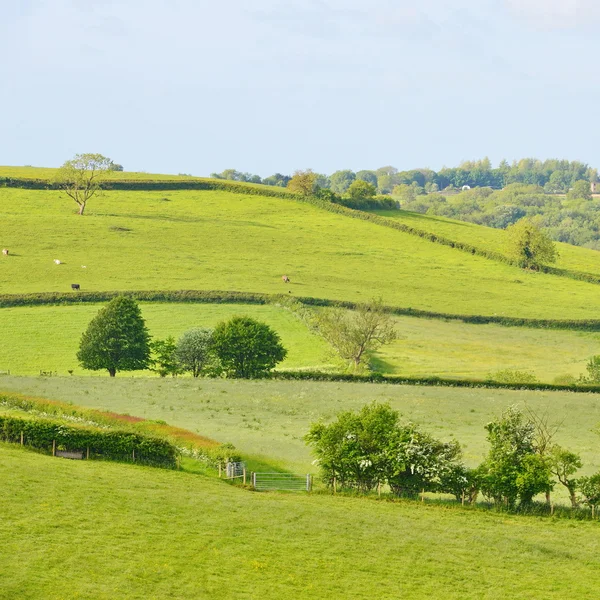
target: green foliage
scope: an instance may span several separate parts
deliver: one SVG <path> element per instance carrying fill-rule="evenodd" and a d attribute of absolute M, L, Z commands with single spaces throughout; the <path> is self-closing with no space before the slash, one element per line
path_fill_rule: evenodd
<path fill-rule="evenodd" d="M 544 233 L 533 223 L 525 219 L 523 219 L 507 228 L 507 253 L 517 261 L 522 268 L 537 269 L 544 264 L 556 262 L 558 255 L 555 245 L 549 237 Z"/>
<path fill-rule="evenodd" d="M 576 491 L 579 483 L 577 479 L 572 477 L 582 466 L 581 457 L 577 454 L 567 450 L 557 445 L 552 447 L 550 455 L 550 468 L 552 473 L 558 480 L 568 491 L 572 507 L 575 508 L 579 505 L 576 496 Z"/>
<path fill-rule="evenodd" d="M 57 449 L 87 452 L 88 447 L 92 458 L 101 458 L 109 460 L 134 460 L 143 464 L 175 468 L 178 452 L 175 446 L 166 440 L 147 436 L 127 431 L 70 425 L 41 418 L 22 418 L 0 414 L 0 439 L 13 443 L 20 443 L 22 434 L 25 445 L 47 452 L 51 452 L 54 440 Z"/>
<path fill-rule="evenodd" d="M 280 362 L 286 357 L 287 351 L 281 344 L 279 335 L 267 325 L 248 317 L 234 317 L 228 321 L 220 323 L 215 329 L 213 335 L 213 346 L 215 354 L 219 360 L 224 371 L 228 377 L 239 378 L 260 378 L 266 375 Z"/>
<path fill-rule="evenodd" d="M 333 173 L 330 177 L 330 189 L 334 192 L 338 194 L 344 194 L 357 177 L 351 170 L 341 170 Z"/>
<path fill-rule="evenodd" d="M 535 426 L 531 420 L 526 420 L 521 412 L 513 407 L 509 407 L 500 417 L 486 425 L 490 447 L 489 453 L 482 467 L 482 491 L 497 503 L 512 507 L 519 501 L 524 505 L 529 504 L 535 495 L 541 492 L 549 492 L 551 488 L 549 462 L 537 454 L 534 446 Z"/>
<path fill-rule="evenodd" d="M 115 170 L 116 165 L 110 159 L 99 154 L 78 154 L 73 159 L 66 161 L 56 174 L 55 182 L 64 193 L 76 202 L 79 207 L 79 215 L 83 215 L 88 201 L 101 190 L 103 180 L 105 180 L 107 171 Z"/>
<path fill-rule="evenodd" d="M 119 296 L 108 303 L 90 323 L 86 331 L 82 336 L 77 357 L 83 367 L 92 370 L 108 370 L 111 377 L 114 377 L 117 371 L 130 371 L 144 369 L 150 365 L 150 338 L 138 304 L 131 297 Z"/>
<path fill-rule="evenodd" d="M 585 180 L 579 180 L 574 183 L 572 188 L 567 192 L 567 198 L 570 200 L 582 199 L 591 201 L 592 199 L 591 186 L 589 181 Z"/>
<path fill-rule="evenodd" d="M 349 361 L 357 368 L 364 362 L 369 353 L 386 344 L 390 343 L 396 339 L 397 335 L 394 322 L 388 313 L 386 313 L 381 300 L 372 300 L 368 303 L 360 306 L 352 312 L 339 308 L 318 312 L 315 317 L 315 324 L 321 334 L 336 350 L 342 359 Z"/>
<path fill-rule="evenodd" d="M 348 197 L 353 201 L 358 202 L 374 198 L 377 192 L 376 187 L 372 184 L 357 178 L 349 187 L 347 191 Z"/>
<path fill-rule="evenodd" d="M 591 357 L 586 366 L 586 368 L 588 375 L 587 381 L 591 383 L 596 384 L 600 383 L 600 355 L 596 355 Z"/>
<path fill-rule="evenodd" d="M 176 346 L 176 357 L 181 368 L 185 372 L 190 372 L 194 378 L 216 371 L 216 366 L 214 356 L 213 329 L 195 328 L 185 332 L 179 339 Z"/>
<path fill-rule="evenodd" d="M 312 425 L 304 440 L 314 449 L 323 479 L 329 487 L 335 485 L 364 492 L 374 489 L 376 485 L 387 482 L 395 495 L 414 495 L 423 489 L 430 490 L 439 489 L 440 485 L 460 456 L 460 448 L 456 442 L 444 443 L 421 431 L 413 424 L 400 424 L 399 413 L 386 404 L 374 403 L 364 406 L 359 412 L 345 411 L 338 414 L 336 420 L 329 425 L 319 422 Z"/>
<path fill-rule="evenodd" d="M 500 383 L 517 384 L 523 383 L 534 384 L 539 382 L 535 375 L 529 372 L 509 369 L 503 369 L 495 372 L 489 375 L 489 379 Z"/>
<path fill-rule="evenodd" d="M 304 196 L 309 196 L 313 194 L 316 188 L 317 176 L 312 170 L 309 169 L 304 171 L 300 170 L 295 171 L 292 177 L 286 187 L 292 192 Z"/>
<path fill-rule="evenodd" d="M 581 494 L 583 503 L 594 509 L 595 508 L 600 505 L 600 473 L 597 473 L 591 476 L 578 478 L 578 487 Z"/>
<path fill-rule="evenodd" d="M 166 377 L 167 375 L 176 376 L 182 372 L 176 353 L 177 347 L 174 337 L 170 336 L 164 340 L 156 339 L 150 343 L 150 348 L 153 354 L 151 361 L 151 369 L 162 377 Z"/>

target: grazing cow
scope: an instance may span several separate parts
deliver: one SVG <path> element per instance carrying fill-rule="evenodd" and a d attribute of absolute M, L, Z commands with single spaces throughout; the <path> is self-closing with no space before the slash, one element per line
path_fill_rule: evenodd
<path fill-rule="evenodd" d="M 61 263 L 61 261 L 57 259 L 53 259 L 55 260 L 53 261 L 56 265 L 60 265 Z"/>
<path fill-rule="evenodd" d="M 77 291 L 75 290 L 80 290 L 80 284 L 71 284 L 71 286 L 72 290 Z"/>
<path fill-rule="evenodd" d="M 290 279 L 287 275 L 283 275 L 282 277 L 282 281 L 285 283 L 290 283 Z"/>
<path fill-rule="evenodd" d="M 2 254 L 6 256 L 10 255 L 9 254 L 9 250 L 5 248 L 5 249 L 2 250 Z"/>

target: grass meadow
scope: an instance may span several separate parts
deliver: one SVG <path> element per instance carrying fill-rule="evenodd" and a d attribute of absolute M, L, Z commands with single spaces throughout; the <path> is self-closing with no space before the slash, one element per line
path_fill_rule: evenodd
<path fill-rule="evenodd" d="M 0 391 L 22 393 L 152 419 L 159 419 L 221 442 L 231 442 L 244 454 L 296 472 L 315 472 L 312 455 L 302 439 L 311 423 L 321 419 L 330 420 L 341 410 L 355 410 L 372 401 L 388 402 L 407 419 L 414 421 L 439 438 L 459 440 L 463 447 L 465 461 L 473 466 L 479 463 L 487 451 L 485 425 L 509 406 L 529 407 L 541 414 L 548 412 L 551 422 L 562 423 L 556 442 L 582 454 L 586 474 L 600 469 L 600 437 L 594 430 L 600 423 L 600 394 L 524 391 L 326 382 L 210 380 L 142 378 L 36 377 L 25 378 L 0 376 Z"/>
<path fill-rule="evenodd" d="M 91 200 L 86 217 L 75 216 L 75 203 L 56 192 L 5 188 L 0 190 L 1 246 L 10 249 L 11 255 L 0 259 L 0 293 L 16 293 L 70 290 L 71 283 L 80 283 L 83 290 L 172 289 L 214 289 L 280 293 L 363 301 L 378 295 L 388 304 L 442 312 L 546 318 L 595 319 L 600 312 L 600 298 L 597 285 L 539 273 L 533 273 L 441 246 L 410 235 L 370 223 L 326 212 L 310 205 L 280 199 L 212 191 L 142 192 L 110 192 Z M 291 276 L 290 287 L 281 282 L 282 273 Z M 54 258 L 64 262 L 55 266 Z"/>
<path fill-rule="evenodd" d="M 472 325 L 459 322 L 405 317 L 395 317 L 399 338 L 373 355 L 372 364 L 376 370 L 390 374 L 484 379 L 498 370 L 511 369 L 533 373 L 540 381 L 551 383 L 558 375 L 571 375 L 576 377 L 585 372 L 585 366 L 590 357 L 600 352 L 600 333 L 503 327 L 495 325 Z M 8 371 L 17 375 L 37 375 L 41 371 L 67 375 L 70 369 L 76 374 L 93 374 L 78 365 L 76 355 L 81 335 L 102 304 L 83 304 L 79 305 L 18 307 L 0 309 L 0 371 Z M 213 327 L 220 321 L 243 313 L 267 323 L 278 332 L 289 355 L 278 369 L 339 369 L 345 367 L 324 340 L 309 330 L 304 323 L 288 311 L 275 305 L 174 304 L 142 303 L 142 310 L 151 334 L 155 337 L 179 336 L 190 327 Z M 149 375 L 147 371 L 135 375 Z"/>
<path fill-rule="evenodd" d="M 103 462 L 69 461 L 40 455 L 0 443 L 0 482 L 10 493 L 0 494 L 0 563 L 2 567 L 0 594 L 3 598 L 85 599 L 91 600 L 181 598 L 233 599 L 334 598 L 441 598 L 467 600 L 596 598 L 600 583 L 597 523 L 529 518 L 404 502 L 388 502 L 323 495 L 255 493 L 194 474 Z"/>
<path fill-rule="evenodd" d="M 401 211 L 372 211 L 374 214 L 401 221 L 407 225 L 457 241 L 505 254 L 506 250 L 505 243 L 506 235 L 504 230 L 492 228 L 432 215 L 425 215 L 413 212 L 400 210 Z M 596 274 L 600 274 L 600 252 L 594 250 L 557 242 L 556 244 L 559 254 L 558 259 L 554 266 L 569 270 Z"/>

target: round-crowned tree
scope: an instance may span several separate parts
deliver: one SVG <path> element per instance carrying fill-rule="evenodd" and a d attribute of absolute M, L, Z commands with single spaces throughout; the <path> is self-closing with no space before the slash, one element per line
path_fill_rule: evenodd
<path fill-rule="evenodd" d="M 287 351 L 281 343 L 279 335 L 267 325 L 248 317 L 234 317 L 228 321 L 220 323 L 215 329 L 213 335 L 213 349 L 224 371 L 228 377 L 239 378 L 258 378 L 264 376 L 286 357 Z"/>
<path fill-rule="evenodd" d="M 186 332 L 179 338 L 176 348 L 176 356 L 182 369 L 187 372 L 191 372 L 194 378 L 196 378 L 215 368 L 213 354 L 213 329 L 194 328 Z"/>
<path fill-rule="evenodd" d="M 150 363 L 150 337 L 139 307 L 135 300 L 127 297 L 117 297 L 101 310 L 89 324 L 87 329 L 82 336 L 77 357 L 82 367 L 91 370 L 107 370 L 112 378 L 119 371 L 129 371 L 147 369 Z"/>

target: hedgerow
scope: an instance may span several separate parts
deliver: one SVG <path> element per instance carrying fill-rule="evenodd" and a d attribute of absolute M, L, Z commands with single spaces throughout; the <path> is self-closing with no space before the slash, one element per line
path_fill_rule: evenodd
<path fill-rule="evenodd" d="M 600 393 L 600 385 L 563 385 L 539 383 L 507 383 L 488 380 L 442 378 L 433 376 L 427 377 L 419 377 L 386 375 L 376 372 L 364 374 L 340 373 L 313 371 L 272 371 L 269 378 L 279 380 L 323 381 L 342 382 L 373 383 L 382 383 L 394 385 L 415 385 L 472 388 L 506 389 L 519 390 L 550 391 L 565 391 L 595 393 Z"/>
<path fill-rule="evenodd" d="M 210 290 L 134 290 L 132 291 L 106 291 L 70 293 L 56 292 L 21 294 L 8 294 L 0 295 L 0 308 L 45 305 L 64 305 L 105 302 L 123 294 L 143 302 L 234 304 L 256 304 L 260 305 L 273 304 L 289 297 L 276 294 Z M 585 320 L 564 320 L 540 319 L 487 315 L 468 315 L 436 312 L 405 307 L 383 306 L 384 311 L 400 316 L 459 321 L 469 324 L 496 324 L 501 326 L 600 332 L 600 320 L 591 319 Z M 337 307 L 354 309 L 360 304 L 355 302 L 300 296 L 293 299 L 307 306 L 328 307 Z"/>
<path fill-rule="evenodd" d="M 167 440 L 143 435 L 129 431 L 73 425 L 41 418 L 23 418 L 7 415 L 0 415 L 0 438 L 6 442 L 21 443 L 21 438 L 24 444 L 46 453 L 52 451 L 53 446 L 61 450 L 89 452 L 89 457 L 109 460 L 138 462 L 143 464 L 167 468 L 176 468 L 178 452 L 177 448 Z"/>

